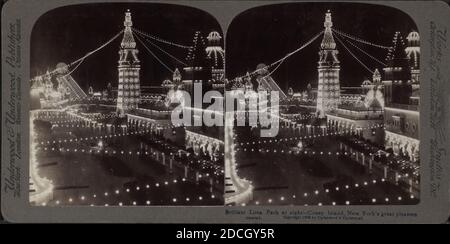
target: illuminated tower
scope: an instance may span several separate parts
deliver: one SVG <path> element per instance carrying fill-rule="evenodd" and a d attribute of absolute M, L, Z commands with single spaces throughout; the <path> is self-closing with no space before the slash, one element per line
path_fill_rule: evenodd
<path fill-rule="evenodd" d="M 120 58 L 118 64 L 119 79 L 118 86 L 117 107 L 117 111 L 122 117 L 129 111 L 137 108 L 140 100 L 140 81 L 139 77 L 140 67 L 140 62 L 137 56 L 138 52 L 131 28 L 132 26 L 131 14 L 128 9 L 125 16 L 124 27 L 125 25 L 124 35 L 121 43 L 121 47 L 119 52 Z"/>
<path fill-rule="evenodd" d="M 324 25 L 325 29 L 320 51 L 319 50 L 318 75 L 318 87 L 317 108 L 317 112 L 320 117 L 324 117 L 327 112 L 335 109 L 338 107 L 340 100 L 340 82 L 339 78 L 340 64 L 338 58 L 337 59 L 338 52 L 335 41 L 333 37 L 331 27 L 333 26 L 331 12 L 329 11 L 326 13 Z"/>

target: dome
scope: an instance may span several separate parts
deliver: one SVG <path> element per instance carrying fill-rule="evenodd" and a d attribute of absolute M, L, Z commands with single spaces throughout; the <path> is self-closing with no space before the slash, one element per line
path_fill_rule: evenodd
<path fill-rule="evenodd" d="M 406 39 L 410 42 L 411 42 L 418 41 L 416 42 L 420 41 L 420 36 L 418 32 L 414 31 L 412 32 L 410 32 Z"/>

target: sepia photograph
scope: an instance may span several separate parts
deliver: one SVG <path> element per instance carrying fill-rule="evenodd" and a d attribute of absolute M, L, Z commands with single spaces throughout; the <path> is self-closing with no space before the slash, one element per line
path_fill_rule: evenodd
<path fill-rule="evenodd" d="M 240 112 L 246 113 L 246 118 L 250 121 L 252 99 L 262 92 L 278 94 L 278 103 L 268 105 L 271 115 L 279 120 L 276 133 L 271 137 L 262 137 L 260 131 L 264 126 L 260 124 L 243 126 L 237 125 L 237 116 L 230 116 L 225 132 L 226 155 L 225 160 L 225 204 L 231 206 L 262 205 L 266 206 L 289 205 L 301 206 L 344 205 L 414 205 L 420 202 L 420 167 L 419 144 L 420 64 L 420 35 L 414 21 L 405 13 L 397 9 L 378 5 L 349 3 L 288 3 L 268 5 L 247 10 L 235 17 L 228 28 L 226 40 L 227 54 L 226 73 L 228 81 L 226 89 L 243 95 L 247 100 Z"/>
<path fill-rule="evenodd" d="M 223 127 L 190 126 L 171 123 L 172 111 L 182 105 L 184 110 L 194 110 L 194 106 L 183 99 L 184 92 L 193 96 L 194 84 L 203 84 L 204 90 L 211 89 L 223 94 L 225 56 L 222 30 L 216 19 L 206 12 L 190 7 L 175 5 L 147 3 L 100 3 L 69 6 L 53 9 L 39 18 L 32 31 L 31 42 L 30 181 L 29 202 L 35 206 L 154 206 L 179 205 L 196 206 L 223 205 L 224 177 L 224 154 Z"/>

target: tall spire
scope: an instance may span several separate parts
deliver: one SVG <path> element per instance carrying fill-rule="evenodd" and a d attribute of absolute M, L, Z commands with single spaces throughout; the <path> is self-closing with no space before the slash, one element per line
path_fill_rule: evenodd
<path fill-rule="evenodd" d="M 124 25 L 125 29 L 123 38 L 119 52 L 118 70 L 119 76 L 117 102 L 117 111 L 122 118 L 125 114 L 134 109 L 138 108 L 140 100 L 140 62 L 138 58 L 138 51 L 136 47 L 136 43 L 133 37 L 132 30 L 131 10 L 126 11 Z"/>
<path fill-rule="evenodd" d="M 339 76 L 340 68 L 340 64 L 338 58 L 338 50 L 336 49 L 336 45 L 331 29 L 333 25 L 332 20 L 331 13 L 329 9 L 325 16 L 324 26 L 325 28 L 324 35 L 319 52 L 318 73 L 317 111 L 318 115 L 323 118 L 329 112 L 337 109 L 340 102 L 340 80 Z"/>
<path fill-rule="evenodd" d="M 334 49 L 336 48 L 336 44 L 332 33 L 332 29 L 333 24 L 330 10 L 329 9 L 325 16 L 324 27 L 325 27 L 323 39 L 321 44 L 321 48 L 324 49 Z"/>
<path fill-rule="evenodd" d="M 124 28 L 125 26 L 124 35 L 121 43 L 121 47 L 123 48 L 132 49 L 136 48 L 136 43 L 133 36 L 131 27 L 133 26 L 131 14 L 129 8 L 125 14 Z"/>
<path fill-rule="evenodd" d="M 390 49 L 389 50 L 386 60 L 387 61 L 389 65 L 395 65 L 400 63 L 404 63 L 405 60 L 407 60 L 406 51 L 405 53 L 406 46 L 405 42 L 400 32 L 398 30 L 394 35 L 392 48 Z"/>
<path fill-rule="evenodd" d="M 198 66 L 203 66 L 207 64 L 206 61 L 208 57 L 206 50 L 206 42 L 200 31 L 196 31 L 194 35 L 193 43 L 192 48 L 189 49 L 187 58 L 185 59 L 187 60 L 189 65 L 193 67 Z"/>
<path fill-rule="evenodd" d="M 173 81 L 177 86 L 181 81 L 181 74 L 178 68 L 177 67 L 173 73 Z"/>

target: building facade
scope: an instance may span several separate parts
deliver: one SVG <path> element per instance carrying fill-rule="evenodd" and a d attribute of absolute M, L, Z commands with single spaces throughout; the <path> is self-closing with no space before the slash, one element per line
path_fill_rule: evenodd
<path fill-rule="evenodd" d="M 419 98 L 420 82 L 420 51 L 419 44 L 420 38 L 418 32 L 412 32 L 407 37 L 408 41 L 407 46 L 398 32 L 394 37 L 393 44 L 394 49 L 392 49 L 387 58 L 388 66 L 385 70 L 385 90 L 386 104 L 384 117 L 386 130 L 385 143 L 385 148 L 392 151 L 394 155 L 402 157 L 412 162 L 419 162 L 419 153 L 420 117 L 419 108 L 420 102 Z"/>
<path fill-rule="evenodd" d="M 380 73 L 376 69 L 371 81 L 367 80 L 363 81 L 360 87 L 352 87 L 344 88 L 341 92 L 341 103 L 338 108 L 331 111 L 326 114 L 328 127 L 331 131 L 340 132 L 350 132 L 351 134 L 372 142 L 379 145 L 383 145 L 384 137 L 383 125 L 384 119 L 384 98 L 382 92 L 381 93 L 382 88 L 380 85 Z"/>

